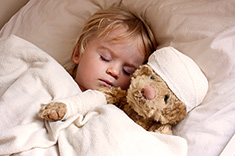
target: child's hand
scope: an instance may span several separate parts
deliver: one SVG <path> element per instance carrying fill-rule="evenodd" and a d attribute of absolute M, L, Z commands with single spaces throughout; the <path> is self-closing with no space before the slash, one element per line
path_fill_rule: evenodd
<path fill-rule="evenodd" d="M 42 107 L 38 113 L 38 116 L 43 119 L 45 119 L 49 121 L 57 121 L 63 119 L 63 118 L 65 115 L 67 111 L 67 106 L 63 103 L 57 102 L 54 102 L 50 103 Z"/>

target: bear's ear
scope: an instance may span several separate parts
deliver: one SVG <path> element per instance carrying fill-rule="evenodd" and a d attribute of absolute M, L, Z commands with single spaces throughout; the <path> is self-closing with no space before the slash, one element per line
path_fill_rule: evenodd
<path fill-rule="evenodd" d="M 149 65 L 145 64 L 146 65 L 141 65 L 139 69 L 138 69 L 133 73 L 133 77 L 136 78 L 138 76 L 144 75 L 148 76 L 153 74 L 153 70 Z"/>

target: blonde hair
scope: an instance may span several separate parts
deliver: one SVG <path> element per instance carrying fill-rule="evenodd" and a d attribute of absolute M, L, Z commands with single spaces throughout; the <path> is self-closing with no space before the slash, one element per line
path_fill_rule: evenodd
<path fill-rule="evenodd" d="M 145 62 L 149 56 L 156 48 L 156 42 L 153 34 L 150 28 L 140 16 L 120 8 L 110 8 L 108 9 L 100 10 L 91 16 L 86 23 L 81 33 L 76 42 L 73 51 L 73 55 L 71 56 L 74 56 L 74 54 L 79 54 L 80 56 L 83 54 L 87 44 L 89 40 L 93 38 L 94 37 L 100 37 L 104 35 L 105 36 L 109 34 L 109 32 L 121 26 L 127 26 L 127 29 L 125 33 L 121 34 L 113 39 L 114 40 L 120 40 L 124 38 L 131 37 L 135 38 L 138 37 L 141 39 L 140 46 L 142 46 L 144 51 L 145 57 Z"/>

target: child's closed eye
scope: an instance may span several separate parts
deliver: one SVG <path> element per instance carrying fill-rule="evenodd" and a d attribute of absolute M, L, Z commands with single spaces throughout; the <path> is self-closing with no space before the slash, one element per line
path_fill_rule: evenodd
<path fill-rule="evenodd" d="M 106 62 L 110 62 L 112 59 L 106 56 L 100 55 L 100 59 Z"/>
<path fill-rule="evenodd" d="M 125 66 L 124 68 L 123 66 L 123 71 L 125 75 L 130 76 L 133 74 L 136 69 L 133 67 Z"/>

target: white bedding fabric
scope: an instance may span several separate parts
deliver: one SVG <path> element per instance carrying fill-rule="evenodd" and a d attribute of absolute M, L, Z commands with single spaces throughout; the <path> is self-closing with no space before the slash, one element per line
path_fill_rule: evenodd
<path fill-rule="evenodd" d="M 209 83 L 209 89 L 206 97 L 204 101 L 187 115 L 186 119 L 181 122 L 174 128 L 174 132 L 187 140 L 188 146 L 188 156 L 218 156 L 225 147 L 235 132 L 235 60 L 234 62 L 235 54 L 235 0 L 150 0 L 146 1 L 140 0 L 68 0 L 61 1 L 35 0 L 30 0 L 18 13 L 13 16 L 0 32 L 0 37 L 6 37 L 11 34 L 15 34 L 33 43 L 45 51 L 60 63 L 64 68 L 71 69 L 71 63 L 70 56 L 74 41 L 81 31 L 83 25 L 88 17 L 99 9 L 106 8 L 119 5 L 139 14 L 143 17 L 150 26 L 159 44 L 159 48 L 168 46 L 172 46 L 181 52 L 193 59 L 207 76 Z M 5 79 L 0 81 L 2 83 Z"/>
<path fill-rule="evenodd" d="M 136 124 L 130 119 L 123 112 L 113 105 L 107 105 L 104 95 L 97 91 L 88 90 L 82 93 L 76 84 L 67 72 L 54 59 L 32 44 L 16 36 L 10 36 L 10 38 L 0 40 L 0 89 L 0 155 L 7 155 L 14 154 L 24 156 L 50 155 L 73 156 L 129 156 L 133 155 L 138 156 L 174 155 L 182 156 L 187 154 L 187 142 L 182 137 L 159 134 L 145 131 L 144 129 Z M 45 104 L 49 102 L 58 100 L 64 102 L 69 105 L 70 102 L 75 102 L 79 105 L 80 113 L 75 114 L 70 112 L 71 117 L 64 121 L 54 122 L 45 122 L 36 116 L 41 104 Z"/>

